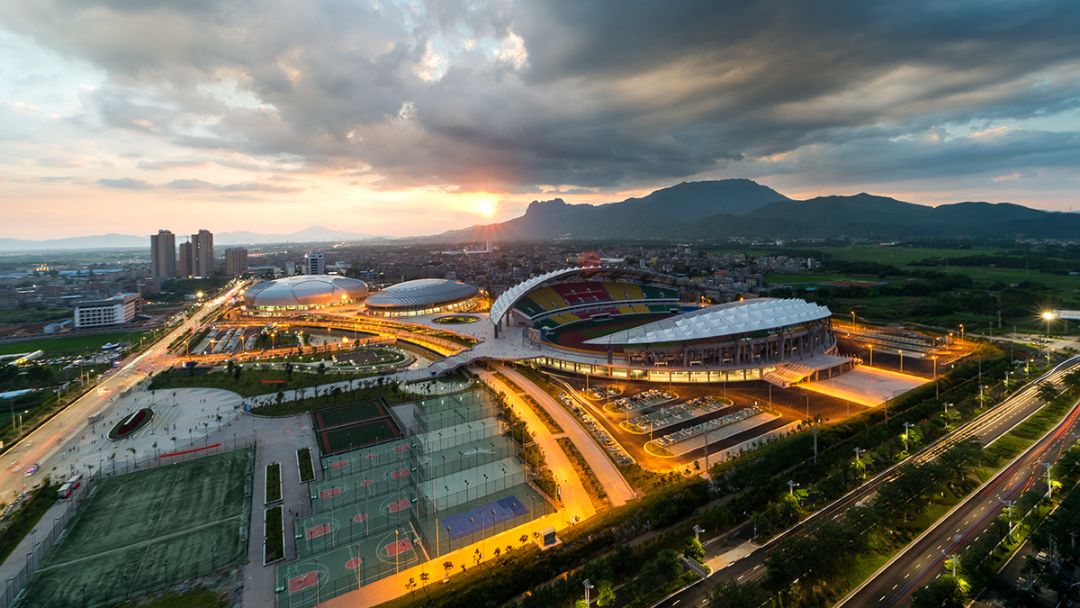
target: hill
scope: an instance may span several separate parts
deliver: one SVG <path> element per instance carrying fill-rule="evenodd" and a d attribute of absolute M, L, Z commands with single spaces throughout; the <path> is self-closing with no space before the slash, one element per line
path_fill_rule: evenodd
<path fill-rule="evenodd" d="M 474 242 L 486 239 L 489 234 L 502 241 L 570 239 L 687 240 L 711 241 L 733 238 L 858 238 L 892 240 L 928 238 L 1030 239 L 1076 239 L 1080 234 L 1080 214 L 1043 211 L 1011 203 L 965 202 L 932 207 L 864 193 L 850 196 L 822 196 L 798 202 L 752 180 L 724 180 L 683 183 L 645 196 L 602 205 L 571 205 L 560 199 L 531 203 L 523 216 L 505 222 L 443 233 L 424 240 L 444 242 Z"/>

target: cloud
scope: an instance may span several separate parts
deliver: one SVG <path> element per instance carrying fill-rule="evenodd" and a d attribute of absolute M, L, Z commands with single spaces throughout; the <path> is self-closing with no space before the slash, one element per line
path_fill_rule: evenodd
<path fill-rule="evenodd" d="M 120 178 L 116 179 L 108 178 L 97 179 L 97 184 L 111 188 L 141 190 L 149 189 L 154 186 L 140 179 L 128 178 Z"/>
<path fill-rule="evenodd" d="M 226 185 L 190 179 L 173 179 L 164 189 L 267 193 L 296 191 L 262 179 L 282 167 L 313 177 L 347 174 L 378 190 L 428 187 L 513 193 L 549 189 L 583 192 L 655 185 L 700 175 L 818 175 L 843 183 L 855 180 L 923 180 L 964 175 L 983 180 L 1020 172 L 1037 180 L 1074 160 L 1080 103 L 1080 4 L 1070 0 L 1026 2 L 840 0 L 823 4 L 786 0 L 587 3 L 573 0 L 542 2 L 498 0 L 360 4 L 277 0 L 194 1 L 42 0 L 12 5 L 6 25 L 58 53 L 92 64 L 107 76 L 82 94 L 87 126 L 178 152 L 136 164 L 139 171 L 166 171 L 231 163 L 248 176 Z"/>

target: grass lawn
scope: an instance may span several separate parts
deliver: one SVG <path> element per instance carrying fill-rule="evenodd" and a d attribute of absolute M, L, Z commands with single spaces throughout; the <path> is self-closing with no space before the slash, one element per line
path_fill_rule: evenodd
<path fill-rule="evenodd" d="M 154 377 L 151 384 L 151 390 L 162 390 L 176 388 L 217 388 L 232 391 L 244 396 L 264 395 L 292 389 L 305 388 L 371 376 L 372 372 L 350 373 L 329 373 L 322 375 L 314 373 L 293 372 L 290 378 L 284 371 L 268 370 L 258 370 L 243 368 L 237 378 L 225 372 L 191 373 L 186 370 L 170 370 L 162 372 Z"/>
<path fill-rule="evenodd" d="M 284 557 L 283 539 L 284 535 L 283 526 L 283 506 L 276 506 L 265 511 L 265 529 L 264 562 L 268 564 Z"/>
<path fill-rule="evenodd" d="M 310 448 L 305 447 L 297 450 L 297 458 L 299 470 L 299 477 L 301 482 L 308 482 L 315 479 L 312 457 Z"/>
<path fill-rule="evenodd" d="M 121 604 L 118 608 L 228 608 L 232 604 L 219 594 L 205 588 L 198 588 L 188 591 L 171 593 L 138 601 Z"/>
<path fill-rule="evenodd" d="M 280 463 L 272 463 L 266 466 L 265 483 L 265 504 L 272 504 L 282 500 L 281 475 L 281 468 Z"/>
<path fill-rule="evenodd" d="M 48 509 L 55 503 L 57 486 L 47 483 L 35 491 L 31 500 L 23 505 L 16 513 L 11 516 L 11 522 L 0 534 L 0 561 L 6 559 L 20 542 L 37 523 Z"/>
<path fill-rule="evenodd" d="M 141 336 L 150 332 L 114 332 L 110 333 L 87 335 L 65 335 L 53 338 L 43 338 L 19 342 L 0 344 L 0 354 L 11 354 L 43 350 L 49 355 L 69 352 L 73 353 L 97 349 L 107 343 L 113 343 L 124 342 L 137 344 Z"/>

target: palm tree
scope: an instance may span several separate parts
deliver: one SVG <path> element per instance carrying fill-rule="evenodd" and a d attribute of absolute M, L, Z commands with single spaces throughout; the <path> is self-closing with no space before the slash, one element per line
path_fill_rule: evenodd
<path fill-rule="evenodd" d="M 406 591 L 410 591 L 410 596 L 417 586 L 417 584 L 414 578 L 410 577 L 405 584 Z"/>

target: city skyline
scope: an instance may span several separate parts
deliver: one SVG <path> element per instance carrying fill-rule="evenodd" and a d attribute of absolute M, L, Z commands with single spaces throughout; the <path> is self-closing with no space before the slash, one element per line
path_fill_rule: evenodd
<path fill-rule="evenodd" d="M 1080 45 L 1073 33 L 1078 7 L 1063 1 L 982 10 L 978 4 L 862 3 L 822 14 L 796 3 L 634 5 L 613 16 L 602 6 L 487 2 L 468 5 L 387 3 L 359 6 L 187 3 L 69 5 L 58 0 L 12 6 L 0 14 L 0 122 L 5 236 L 36 239 L 106 233 L 151 234 L 162 224 L 192 231 L 191 218 L 213 216 L 213 230 L 286 233 L 311 224 L 386 236 L 421 235 L 519 216 L 530 201 L 560 197 L 574 204 L 617 201 L 686 180 L 748 177 L 796 198 L 865 191 L 928 204 L 987 199 L 1063 211 L 1074 209 L 1080 126 Z"/>

